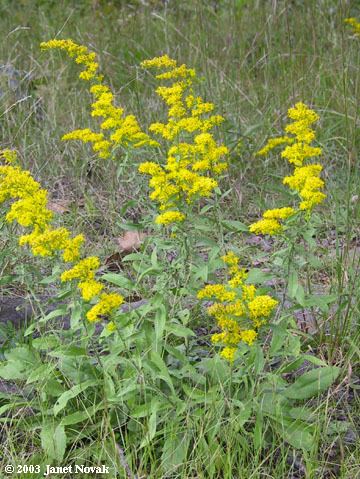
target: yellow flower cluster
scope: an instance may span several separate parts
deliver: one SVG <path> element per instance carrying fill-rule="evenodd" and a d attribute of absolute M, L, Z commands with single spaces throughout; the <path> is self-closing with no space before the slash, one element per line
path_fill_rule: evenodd
<path fill-rule="evenodd" d="M 43 50 L 58 49 L 65 51 L 70 57 L 75 58 L 76 63 L 84 65 L 85 69 L 80 73 L 79 77 L 92 83 L 89 89 L 94 98 L 94 102 L 91 105 L 91 117 L 101 117 L 100 131 L 96 132 L 89 129 L 78 129 L 66 134 L 61 138 L 65 141 L 70 140 L 76 140 L 91 144 L 94 152 L 104 159 L 111 157 L 114 149 L 118 146 L 137 148 L 147 145 L 152 146 L 158 146 L 158 142 L 152 139 L 142 131 L 134 115 L 124 115 L 123 108 L 115 106 L 114 96 L 109 87 L 103 83 L 103 76 L 97 74 L 99 65 L 96 61 L 96 54 L 88 51 L 86 47 L 75 43 L 71 40 L 51 40 L 40 45 Z"/>
<path fill-rule="evenodd" d="M 304 164 L 304 162 L 310 158 L 320 156 L 322 152 L 321 148 L 312 146 L 312 143 L 315 139 L 315 133 L 311 126 L 319 119 L 318 115 L 304 104 L 300 102 L 288 110 L 288 117 L 293 121 L 285 127 L 287 135 L 276 138 L 270 139 L 267 143 L 264 148 L 259 151 L 257 155 L 264 155 L 277 146 L 287 144 L 280 155 L 295 166 L 293 175 L 284 178 L 283 183 L 293 190 L 297 192 L 301 199 L 298 209 L 287 207 L 265 211 L 262 219 L 250 226 L 249 231 L 258 234 L 266 234 L 273 235 L 281 232 L 283 227 L 279 220 L 284 220 L 295 214 L 298 210 L 305 210 L 309 212 L 317 205 L 323 202 L 326 196 L 321 190 L 324 186 L 324 181 L 319 177 L 323 167 L 319 164 Z"/>
<path fill-rule="evenodd" d="M 105 286 L 94 278 L 100 264 L 98 257 L 89 257 L 80 259 L 80 252 L 84 239 L 84 235 L 78 235 L 72 238 L 69 231 L 65 227 L 55 228 L 51 226 L 53 214 L 47 207 L 47 192 L 34 180 L 29 172 L 16 165 L 16 152 L 8 150 L 0 151 L 0 158 L 6 163 L 0 166 L 0 204 L 12 200 L 9 211 L 6 215 L 6 221 L 11 222 L 15 221 L 22 226 L 33 229 L 30 233 L 19 237 L 20 246 L 28 245 L 35 256 L 51 257 L 61 252 L 63 261 L 67 263 L 76 263 L 72 268 L 63 272 L 60 279 L 64 282 L 78 279 L 78 286 L 85 301 L 89 301 L 98 296 Z M 87 312 L 87 320 L 96 321 L 109 314 L 123 302 L 122 296 L 115 294 L 102 294 L 99 301 Z"/>
<path fill-rule="evenodd" d="M 110 315 L 112 311 L 118 308 L 123 302 L 123 298 L 119 295 L 115 293 L 109 294 L 105 293 L 100 296 L 100 299 L 97 304 L 94 305 L 87 314 L 87 318 L 90 322 L 94 322 L 98 321 L 102 318 Z"/>
<path fill-rule="evenodd" d="M 226 284 L 220 284 L 206 285 L 203 289 L 198 292 L 198 299 L 213 299 L 217 300 L 208 308 L 208 314 L 216 318 L 218 326 L 223 331 L 212 336 L 212 343 L 222 343 L 224 347 L 221 352 L 220 355 L 232 363 L 234 360 L 238 345 L 241 341 L 251 346 L 256 339 L 258 334 L 258 329 L 266 322 L 279 302 L 267 295 L 256 295 L 256 289 L 254 285 L 248 285 L 244 283 L 247 277 L 245 270 L 239 267 L 239 258 L 232 252 L 228 252 L 222 259 L 228 268 L 229 279 Z"/>
<path fill-rule="evenodd" d="M 214 104 L 204 101 L 201 96 L 194 96 L 193 86 L 196 79 L 195 70 L 188 68 L 184 65 L 178 65 L 176 61 L 166 55 L 145 61 L 141 65 L 145 68 L 167 71 L 156 74 L 156 79 L 168 82 L 167 86 L 159 86 L 156 91 L 166 104 L 168 108 L 168 123 L 154 123 L 150 125 L 149 130 L 161 136 L 170 143 L 167 154 L 167 160 L 165 165 L 161 166 L 153 162 L 145 162 L 139 166 L 140 173 L 147 174 L 152 177 L 149 184 L 153 191 L 150 195 L 151 199 L 159 203 L 159 208 L 163 213 L 157 217 L 156 222 L 160 224 L 169 224 L 183 221 L 186 216 L 182 211 L 184 203 L 189 206 L 197 198 L 210 196 L 217 185 L 216 177 L 224 171 L 227 167 L 224 157 L 228 152 L 227 146 L 217 144 L 210 130 L 224 120 L 220 115 L 210 115 L 214 108 Z"/>
<path fill-rule="evenodd" d="M 360 23 L 356 18 L 352 17 L 344 20 L 344 21 L 352 27 L 353 31 L 353 32 L 356 36 L 360 36 Z"/>
<path fill-rule="evenodd" d="M 75 58 L 75 62 L 84 66 L 84 70 L 80 73 L 79 78 L 80 78 L 86 81 L 94 80 L 98 81 L 102 81 L 102 76 L 97 74 L 98 68 L 99 70 L 99 65 L 96 61 L 96 54 L 88 50 L 87 47 L 77 44 L 70 39 L 63 40 L 57 39 L 53 39 L 47 42 L 42 42 L 40 45 L 41 49 L 44 50 L 57 49 L 65 51 L 71 58 Z"/>

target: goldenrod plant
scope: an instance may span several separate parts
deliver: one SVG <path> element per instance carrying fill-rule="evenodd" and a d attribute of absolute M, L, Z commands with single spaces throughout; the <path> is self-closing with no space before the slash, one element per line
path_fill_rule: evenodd
<path fill-rule="evenodd" d="M 227 218 L 221 208 L 233 190 L 226 190 L 234 163 L 225 101 L 220 104 L 225 116 L 217 114 L 218 107 L 207 99 L 199 71 L 171 57 L 182 58 L 182 50 L 148 59 L 143 50 L 138 65 L 144 83 L 158 82 L 155 91 L 166 111 L 147 126 L 142 116 L 130 114 L 130 105 L 118 106 L 115 91 L 100 72 L 100 61 L 92 50 L 70 39 L 54 39 L 40 44 L 43 51 L 61 50 L 82 68 L 79 76 L 91 97 L 88 122 L 92 127 L 66 132 L 61 138 L 90 144 L 99 167 L 122 163 L 128 157 L 127 167 L 140 186 L 148 210 L 133 223 L 124 223 L 119 211 L 113 211 L 119 224 L 147 230 L 148 238 L 134 251 L 121 253 L 119 270 L 109 271 L 104 252 L 95 248 L 83 227 L 75 235 L 65 219 L 49 209 L 50 186 L 34 179 L 42 175 L 25 155 L 8 148 L 1 151 L 0 182 L 1 230 L 14 249 L 42 279 L 30 288 L 28 280 L 26 287 L 34 297 L 37 287 L 47 289 L 54 307 L 48 311 L 46 300 L 39 299 L 40 311 L 7 347 L 0 361 L 0 378 L 21 388 L 21 395 L 0 394 L 0 419 L 5 426 L 15 428 L 21 438 L 31 431 L 31 442 L 23 447 L 44 473 L 49 464 L 105 464 L 111 477 L 127 479 L 131 477 L 229 479 L 267 475 L 264 465 L 281 457 L 281 469 L 276 465 L 268 475 L 275 478 L 292 472 L 287 458 L 300 456 L 306 477 L 318 477 L 314 464 L 322 452 L 322 443 L 332 440 L 339 421 L 331 419 L 320 426 L 318 418 L 331 410 L 334 384 L 340 387 L 346 361 L 324 351 L 329 331 L 315 319 L 329 314 L 340 298 L 329 291 L 316 291 L 316 276 L 309 269 L 309 264 L 319 269 L 318 238 L 326 195 L 332 195 L 323 174 L 325 151 L 314 126 L 324 116 L 316 101 L 303 95 L 312 107 L 298 100 L 286 105 L 289 120 L 282 135 L 271 138 L 256 155 L 255 133 L 248 131 L 249 157 L 260 170 L 274 161 L 284 173 L 274 208 L 263 202 L 259 221 L 253 211 L 249 228 L 240 207 L 236 219 Z M 314 312 L 316 330 L 312 336 L 299 329 L 296 319 L 299 312 Z M 118 190 L 127 179 L 126 175 L 116 178 Z M 59 317 L 68 320 L 69 330 L 63 329 Z M 270 153 L 280 147 L 280 159 Z M 252 250 L 246 243 L 257 237 Z M 354 18 L 347 21 L 357 32 Z M 265 253 L 260 250 L 261 240 L 267 247 Z"/>
<path fill-rule="evenodd" d="M 312 143 L 315 139 L 315 133 L 311 126 L 319 119 L 318 115 L 304 104 L 299 102 L 294 107 L 288 110 L 288 117 L 294 121 L 286 126 L 285 130 L 288 135 L 270 139 L 267 143 L 257 154 L 263 156 L 273 149 L 281 145 L 286 145 L 281 153 L 281 157 L 286 159 L 295 168 L 292 176 L 286 176 L 282 182 L 299 195 L 301 201 L 299 205 L 295 210 L 293 207 L 284 207 L 265 211 L 263 215 L 263 219 L 255 223 L 250 226 L 250 232 L 257 234 L 268 234 L 273 235 L 281 232 L 283 228 L 279 220 L 285 220 L 293 215 L 298 211 L 307 212 L 307 218 L 314 207 L 323 202 L 326 196 L 321 190 L 324 186 L 324 181 L 319 177 L 322 170 L 322 165 L 315 163 L 308 164 L 309 159 L 322 155 L 322 151 L 320 147 L 312 146 Z"/>
<path fill-rule="evenodd" d="M 142 62 L 142 68 L 164 71 L 156 75 L 157 80 L 169 82 L 169 86 L 161 86 L 156 89 L 156 93 L 163 99 L 168 108 L 168 120 L 166 124 L 158 122 L 150 125 L 149 130 L 159 135 L 169 143 L 166 164 L 162 165 L 152 162 L 145 162 L 140 165 L 139 172 L 151 175 L 150 185 L 153 190 L 149 198 L 158 202 L 161 213 L 155 220 L 160 224 L 167 224 L 181 222 L 185 219 L 186 206 L 191 204 L 196 199 L 200 197 L 209 197 L 218 184 L 217 178 L 227 167 L 224 157 L 228 152 L 227 146 L 216 144 L 213 134 L 209 132 L 224 120 L 222 116 L 211 114 L 215 108 L 214 104 L 205 101 L 195 93 L 196 72 L 185 65 L 178 65 L 176 61 L 166 55 Z"/>
<path fill-rule="evenodd" d="M 106 316 L 122 304 L 123 300 L 122 296 L 115 294 L 103 293 L 98 297 L 104 286 L 101 282 L 95 280 L 95 274 L 101 264 L 99 258 L 93 256 L 80 259 L 81 254 L 80 249 L 84 241 L 84 235 L 78 235 L 72 238 L 70 233 L 65 227 L 53 228 L 51 224 L 53 213 L 47 206 L 47 191 L 41 188 L 40 184 L 33 179 L 29 171 L 25 171 L 16 165 L 16 152 L 9 150 L 2 150 L 0 156 L 7 164 L 0 166 L 0 202 L 12 201 L 9 211 L 6 215 L 6 221 L 11 222 L 15 221 L 20 225 L 26 228 L 31 228 L 32 232 L 20 236 L 19 241 L 20 246 L 29 245 L 33 255 L 53 258 L 61 252 L 61 259 L 67 263 L 75 263 L 72 268 L 63 272 L 60 280 L 64 282 L 76 280 L 83 299 L 88 302 L 97 297 L 97 302 L 86 314 L 88 320 L 93 322 L 98 321 L 101 315 Z"/>
<path fill-rule="evenodd" d="M 271 314 L 278 303 L 279 302 L 267 295 L 256 295 L 256 289 L 254 285 L 244 283 L 247 275 L 244 269 L 239 267 L 239 259 L 232 251 L 221 258 L 228 266 L 228 273 L 230 277 L 226 284 L 216 284 L 206 285 L 197 295 L 199 299 L 217 299 L 207 310 L 208 314 L 216 318 L 218 326 L 222 329 L 221 333 L 212 334 L 212 343 L 223 343 L 225 346 L 220 355 L 232 363 L 237 351 L 237 346 L 241 341 L 251 346 L 258 336 L 257 330 L 264 324 Z"/>

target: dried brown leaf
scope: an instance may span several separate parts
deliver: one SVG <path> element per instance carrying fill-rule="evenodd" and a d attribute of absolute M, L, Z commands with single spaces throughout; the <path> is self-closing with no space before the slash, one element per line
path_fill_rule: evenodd
<path fill-rule="evenodd" d="M 147 235 L 143 232 L 135 231 L 126 231 L 123 236 L 120 237 L 116 239 L 117 242 L 120 248 L 121 253 L 122 252 L 131 252 L 139 249 L 142 243 L 146 236 Z"/>
<path fill-rule="evenodd" d="M 70 209 L 69 208 L 71 201 L 66 199 L 58 199 L 53 201 L 49 201 L 47 205 L 49 209 L 55 213 L 60 214 L 69 213 Z"/>

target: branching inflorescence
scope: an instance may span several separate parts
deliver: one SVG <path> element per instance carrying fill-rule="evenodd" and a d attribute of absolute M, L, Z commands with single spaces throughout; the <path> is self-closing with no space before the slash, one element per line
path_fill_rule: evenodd
<path fill-rule="evenodd" d="M 140 172 L 151 176 L 150 186 L 153 190 L 150 195 L 151 199 L 159 203 L 159 208 L 162 213 L 155 219 L 158 224 L 169 224 L 183 221 L 186 217 L 185 208 L 200 197 L 209 197 L 218 184 L 216 178 L 228 167 L 223 158 L 228 152 L 227 147 L 222 144 L 218 145 L 210 131 L 224 120 L 221 116 L 211 114 L 214 109 L 214 104 L 205 101 L 199 96 L 195 96 L 193 87 L 196 79 L 195 70 L 188 68 L 184 65 L 178 65 L 176 61 L 166 55 L 141 62 L 144 68 L 163 71 L 155 76 L 157 80 L 169 82 L 167 86 L 159 86 L 155 92 L 164 100 L 168 108 L 168 123 L 154 123 L 148 127 L 150 131 L 161 136 L 169 144 L 166 164 L 162 166 L 154 162 L 143 162 L 139 168 Z"/>
<path fill-rule="evenodd" d="M 103 76 L 98 74 L 99 65 L 96 59 L 96 53 L 88 51 L 87 47 L 77 44 L 70 39 L 66 40 L 52 40 L 41 43 L 42 50 L 59 49 L 66 52 L 72 58 L 74 58 L 76 63 L 84 66 L 84 70 L 80 73 L 79 77 L 84 80 L 90 83 L 89 90 L 94 97 L 94 101 L 91 105 L 91 116 L 102 118 L 100 126 L 100 131 L 94 131 L 88 128 L 84 129 L 78 129 L 66 134 L 61 138 L 64 140 L 77 140 L 87 143 L 91 143 L 94 152 L 98 154 L 100 158 L 106 159 L 111 157 L 115 149 L 119 146 L 124 146 L 128 148 L 139 148 L 146 145 L 151 146 L 157 146 L 158 142 L 150 138 L 147 134 L 143 132 L 137 120 L 134 115 L 125 115 L 123 108 L 115 105 L 114 96 L 110 89 L 103 81 Z"/>
<path fill-rule="evenodd" d="M 81 259 L 81 248 L 85 239 L 83 235 L 72 237 L 70 232 L 64 227 L 56 228 L 52 227 L 53 215 L 52 211 L 48 208 L 47 191 L 41 188 L 40 184 L 34 180 L 29 172 L 16 165 L 17 157 L 15 152 L 10 150 L 3 150 L 0 154 L 0 158 L 6 163 L 0 166 L 0 205 L 8 201 L 12 202 L 5 220 L 10 223 L 14 221 L 26 228 L 32 228 L 30 233 L 20 236 L 18 243 L 22 246 L 28 245 L 34 256 L 51 257 L 61 254 L 61 260 L 66 263 L 73 263 L 72 268 L 63 272 L 60 279 L 64 282 L 75 280 L 84 300 L 89 301 L 96 300 L 86 315 L 88 320 L 92 322 L 99 321 L 102 316 L 106 316 L 121 305 L 123 301 L 123 297 L 115 293 L 104 293 L 104 284 L 94 278 L 100 265 L 99 257 L 91 256 Z"/>
<path fill-rule="evenodd" d="M 153 190 L 150 198 L 158 203 L 161 213 L 156 219 L 156 223 L 165 225 L 181 222 L 187 217 L 185 211 L 198 197 L 209 197 L 217 186 L 216 177 L 228 167 L 223 158 L 228 152 L 227 146 L 217 144 L 210 130 L 223 121 L 221 115 L 211 115 L 215 105 L 205 101 L 199 96 L 195 96 L 193 86 L 196 79 L 196 71 L 183 65 L 178 66 L 176 61 L 166 55 L 142 62 L 144 68 L 163 70 L 155 76 L 159 80 L 168 82 L 167 86 L 159 86 L 156 91 L 168 106 L 168 123 L 153 123 L 148 130 L 170 143 L 167 153 L 166 166 L 152 161 L 143 162 L 139 168 L 140 173 L 151 175 L 150 186 Z M 58 49 L 65 51 L 75 62 L 84 66 L 84 70 L 78 76 L 91 84 L 89 88 L 95 100 L 91 106 L 91 116 L 103 118 L 98 132 L 88 128 L 75 130 L 63 136 L 62 140 L 79 140 L 85 143 L 91 143 L 93 150 L 102 158 L 114 158 L 114 153 L 119 145 L 125 148 L 158 147 L 160 143 L 142 131 L 134 115 L 124 115 L 124 109 L 115 105 L 114 96 L 109 87 L 104 84 L 103 76 L 98 74 L 99 65 L 96 59 L 96 54 L 70 40 L 51 40 L 40 45 L 43 50 Z"/>
<path fill-rule="evenodd" d="M 250 226 L 250 232 L 257 234 L 267 234 L 271 235 L 279 233 L 283 230 L 283 226 L 279 220 L 284 220 L 300 211 L 305 211 L 310 213 L 315 206 L 323 202 L 326 196 L 321 190 L 324 186 L 324 181 L 319 177 L 323 167 L 319 164 L 306 164 L 307 160 L 322 155 L 322 148 L 311 145 L 315 139 L 315 133 L 311 126 L 319 119 L 317 114 L 302 103 L 300 102 L 288 110 L 288 117 L 293 121 L 285 127 L 286 135 L 268 140 L 267 144 L 258 153 L 258 155 L 265 155 L 272 149 L 281 145 L 286 145 L 281 154 L 289 163 L 295 166 L 293 174 L 284 178 L 283 183 L 298 194 L 301 200 L 299 204 L 298 208 L 287 207 L 274 209 L 265 211 L 262 219 Z"/>
<path fill-rule="evenodd" d="M 208 314 L 216 318 L 218 326 L 223 331 L 212 336 L 212 343 L 221 343 L 224 347 L 219 355 L 233 363 L 239 343 L 243 342 L 251 346 L 256 339 L 258 334 L 258 330 L 269 318 L 278 303 L 278 301 L 267 295 L 258 295 L 254 285 L 245 283 L 247 276 L 246 271 L 239 267 L 239 259 L 232 251 L 221 258 L 228 267 L 228 273 L 230 277 L 226 284 L 212 284 L 206 285 L 203 289 L 198 292 L 198 299 L 217 299 L 207 310 Z"/>

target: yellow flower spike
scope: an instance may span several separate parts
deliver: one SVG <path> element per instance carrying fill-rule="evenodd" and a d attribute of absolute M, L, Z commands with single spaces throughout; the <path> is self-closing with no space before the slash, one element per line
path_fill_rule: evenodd
<path fill-rule="evenodd" d="M 61 281 L 63 282 L 70 281 L 74 279 L 79 279 L 85 281 L 94 279 L 96 270 L 100 267 L 100 261 L 98 257 L 92 256 L 83 259 L 73 266 L 75 267 L 63 272 L 61 276 Z"/>
<path fill-rule="evenodd" d="M 0 159 L 4 159 L 6 163 L 10 164 L 16 162 L 18 158 L 17 159 L 17 155 L 16 151 L 8 149 L 5 149 L 0 151 Z"/>
<path fill-rule="evenodd" d="M 277 147 L 284 144 L 290 144 L 294 142 L 294 139 L 286 136 L 282 136 L 284 137 L 280 137 L 269 139 L 265 146 L 255 154 L 258 156 L 263 156 L 267 154 L 268 152 Z"/>
<path fill-rule="evenodd" d="M 266 219 L 286 219 L 291 216 L 295 214 L 297 212 L 291 207 L 282 207 L 284 208 L 279 208 L 275 209 L 267 210 L 263 213 L 263 218 Z"/>
<path fill-rule="evenodd" d="M 0 204 L 9 199 L 24 199 L 38 193 L 40 189 L 40 185 L 31 177 L 29 172 L 23 171 L 18 167 L 10 165 L 0 166 Z"/>
<path fill-rule="evenodd" d="M 177 66 L 177 62 L 173 59 L 171 59 L 168 55 L 164 55 L 162 56 L 153 58 L 153 59 L 148 60 L 144 60 L 140 65 L 144 68 L 154 68 L 158 69 L 167 68 L 176 68 Z"/>
<path fill-rule="evenodd" d="M 319 115 L 301 102 L 297 102 L 293 108 L 289 108 L 288 113 L 288 117 L 294 121 L 285 127 L 285 132 L 294 136 L 283 136 L 276 138 L 270 139 L 263 149 L 258 152 L 258 155 L 264 155 L 273 148 L 280 145 L 287 145 L 281 153 L 281 157 L 286 159 L 289 163 L 294 165 L 295 169 L 293 175 L 284 178 L 283 183 L 293 190 L 297 192 L 301 200 L 297 210 L 291 207 L 277 208 L 265 211 L 262 219 L 249 226 L 249 231 L 256 234 L 267 234 L 272 235 L 277 234 L 283 231 L 283 227 L 279 220 L 284 220 L 293 215 L 298 211 L 306 210 L 308 215 L 314 207 L 324 201 L 326 195 L 320 191 L 324 186 L 324 182 L 319 178 L 322 168 L 320 164 L 304 164 L 308 159 L 322 155 L 322 149 L 311 145 L 315 138 L 315 133 L 311 126 L 319 120 Z"/>
<path fill-rule="evenodd" d="M 53 217 L 53 212 L 46 208 L 47 202 L 47 191 L 38 189 L 38 191 L 31 196 L 20 199 L 12 204 L 9 211 L 6 216 L 6 220 L 9 222 L 16 221 L 22 226 L 27 227 L 32 226 L 40 229 L 44 229 Z"/>
<path fill-rule="evenodd" d="M 73 238 L 68 240 L 65 244 L 63 255 L 62 254 L 64 262 L 73 262 L 78 260 L 80 256 L 80 249 L 82 246 L 85 240 L 84 236 L 81 234 Z"/>
<path fill-rule="evenodd" d="M 319 177 L 322 170 L 322 166 L 318 164 L 311 164 L 313 165 L 302 166 L 304 167 L 295 168 L 293 176 L 288 176 L 284 178 L 283 183 L 288 186 L 292 189 L 296 191 L 301 191 L 305 184 L 308 178 Z"/>
<path fill-rule="evenodd" d="M 104 293 L 100 297 L 100 301 L 89 310 L 86 315 L 87 319 L 91 322 L 95 322 L 100 321 L 103 317 L 107 317 L 116 309 L 122 304 L 124 300 L 122 296 L 115 293 L 109 294 Z"/>
<path fill-rule="evenodd" d="M 152 176 L 159 175 L 161 175 L 163 171 L 161 167 L 157 164 L 153 162 L 142 162 L 138 168 L 139 173 L 148 174 Z"/>
<path fill-rule="evenodd" d="M 304 143 L 294 143 L 294 144 L 285 148 L 281 154 L 282 157 L 287 159 L 288 161 L 296 166 L 302 166 L 303 162 L 307 158 L 315 157 L 320 155 L 322 151 L 321 148 L 316 147 L 312 147 Z"/>
<path fill-rule="evenodd" d="M 227 254 L 221 257 L 222 261 L 229 266 L 237 266 L 239 262 L 239 258 L 238 257 L 233 251 L 229 251 Z"/>
<path fill-rule="evenodd" d="M 278 301 L 274 299 L 267 295 L 261 295 L 256 297 L 248 303 L 249 310 L 251 319 L 257 319 L 261 317 L 268 318 L 278 303 Z"/>
<path fill-rule="evenodd" d="M 193 83 L 196 78 L 196 72 L 185 65 L 178 66 L 176 61 L 166 55 L 142 62 L 144 68 L 166 69 L 167 71 L 156 75 L 157 80 L 167 81 L 166 85 L 159 86 L 156 91 L 168 107 L 168 123 L 154 123 L 148 127 L 150 131 L 161 136 L 170 143 L 168 150 L 166 165 L 156 166 L 150 162 L 146 162 L 139 168 L 140 172 L 152 176 L 148 184 L 153 190 L 150 195 L 151 199 L 159 203 L 159 210 L 163 212 L 155 221 L 159 224 L 168 224 L 174 221 L 183 221 L 185 216 L 181 209 L 194 203 L 198 198 L 210 196 L 218 185 L 216 177 L 228 167 L 223 157 L 228 153 L 228 149 L 223 145 L 218 145 L 209 131 L 224 120 L 220 115 L 208 116 L 214 110 L 214 105 L 193 94 Z M 178 212 L 175 219 L 174 212 L 175 207 Z M 179 218 L 180 212 L 184 217 Z"/>
<path fill-rule="evenodd" d="M 28 244 L 30 247 L 34 256 L 51 256 L 65 248 L 65 246 L 69 240 L 70 233 L 66 228 L 62 228 L 54 229 L 47 228 L 41 233 L 36 230 L 30 234 L 21 236 L 19 240 L 19 245 L 24 246 L 22 245 Z"/>
<path fill-rule="evenodd" d="M 164 225 L 168 225 L 174 223 L 183 222 L 185 219 L 185 215 L 182 213 L 178 211 L 168 211 L 160 215 L 158 215 L 155 221 L 157 224 Z"/>
<path fill-rule="evenodd" d="M 241 332 L 241 339 L 242 341 L 250 346 L 251 346 L 256 339 L 258 334 L 255 330 L 245 330 Z"/>
<path fill-rule="evenodd" d="M 70 39 L 64 40 L 58 40 L 54 39 L 47 42 L 41 42 L 40 47 L 43 51 L 53 49 L 59 49 L 64 51 L 71 57 L 75 57 L 75 62 L 82 65 L 86 68 L 80 73 L 79 78 L 88 81 L 95 79 L 99 79 L 96 74 L 99 67 L 98 63 L 95 61 L 96 57 L 95 53 L 89 51 L 85 46 L 79 45 L 74 42 Z"/>
<path fill-rule="evenodd" d="M 159 74 L 156 75 L 156 79 L 159 80 L 179 79 L 180 78 L 184 79 L 187 78 L 193 78 L 197 75 L 194 69 L 190 69 L 186 67 L 187 66 L 183 64 L 178 67 L 175 67 L 171 70 L 170 71 Z"/>
<path fill-rule="evenodd" d="M 250 284 L 251 285 L 243 285 L 242 288 L 242 299 L 247 302 L 252 301 L 255 297 L 256 292 L 256 288 L 254 285 Z"/>
<path fill-rule="evenodd" d="M 234 274 L 230 280 L 228 280 L 228 285 L 232 287 L 232 288 L 236 288 L 243 285 L 243 283 L 247 276 L 246 271 L 243 269 Z"/>
<path fill-rule="evenodd" d="M 232 301 L 236 298 L 236 293 L 232 291 L 228 291 L 224 285 L 218 284 L 212 285 L 206 285 L 203 289 L 199 291 L 197 295 L 198 299 L 210 299 L 214 297 L 222 302 L 228 301 Z"/>
<path fill-rule="evenodd" d="M 235 300 L 232 304 L 228 304 L 224 307 L 224 311 L 225 313 L 233 316 L 240 317 L 244 315 L 245 313 L 244 304 L 242 300 Z"/>
<path fill-rule="evenodd" d="M 307 107 L 303 102 L 297 102 L 294 107 L 288 109 L 288 117 L 293 120 L 303 122 L 305 128 L 309 126 L 319 120 L 319 117 L 316 112 Z"/>
<path fill-rule="evenodd" d="M 352 17 L 351 18 L 347 18 L 343 21 L 352 27 L 353 31 L 353 32 L 356 36 L 360 36 L 360 23 L 356 18 Z"/>
<path fill-rule="evenodd" d="M 84 300 L 89 301 L 96 296 L 103 290 L 104 286 L 103 284 L 97 281 L 93 280 L 86 280 L 88 281 L 83 281 L 78 283 L 78 288 L 80 289 L 82 297 Z"/>
<path fill-rule="evenodd" d="M 63 261 L 72 263 L 78 261 L 71 269 L 64 271 L 60 279 L 64 281 L 78 280 L 77 286 L 84 300 L 89 301 L 99 295 L 104 289 L 104 285 L 100 282 L 95 280 L 95 274 L 101 264 L 97 257 L 88 257 L 80 260 L 80 250 L 84 242 L 84 236 L 80 234 L 71 239 L 69 231 L 65 228 L 52 228 L 51 223 L 53 214 L 47 207 L 47 191 L 40 188 L 40 184 L 33 179 L 28 171 L 24 171 L 19 167 L 8 164 L 0 166 L 0 203 L 9 200 L 13 201 L 6 216 L 7 221 L 17 221 L 21 226 L 33 228 L 31 232 L 20 237 L 19 244 L 23 246 L 29 245 L 34 256 L 50 256 L 61 252 Z M 98 321 L 103 316 L 107 316 L 123 302 L 122 296 L 115 294 L 103 293 L 98 301 L 87 314 L 89 321 Z M 16 153 L 6 150 L 0 153 L 0 158 L 7 162 L 16 160 Z"/>
<path fill-rule="evenodd" d="M 250 225 L 249 227 L 249 231 L 254 234 L 273 235 L 280 233 L 283 229 L 282 225 L 275 219 L 262 219 L 257 222 Z"/>
<path fill-rule="evenodd" d="M 207 314 L 214 317 L 221 332 L 213 334 L 211 339 L 214 344 L 222 343 L 223 348 L 219 355 L 230 362 L 233 361 L 238 345 L 242 342 L 250 346 L 254 343 L 258 336 L 258 329 L 267 322 L 274 309 L 279 302 L 267 295 L 262 295 L 256 296 L 256 289 L 254 285 L 247 285 L 242 283 L 238 289 L 233 289 L 235 288 L 229 284 L 221 284 L 207 285 L 197 293 L 198 299 L 216 300 L 212 305 L 207 308 Z M 240 273 L 245 274 L 245 270 L 239 268 L 239 258 L 231 251 L 222 257 L 224 262 L 235 276 Z"/>
<path fill-rule="evenodd" d="M 231 347 L 226 347 L 221 351 L 220 356 L 222 357 L 231 363 L 233 363 L 235 358 L 235 354 L 237 350 L 237 348 Z"/>
<path fill-rule="evenodd" d="M 86 68 L 80 73 L 79 77 L 84 80 L 92 83 L 89 89 L 95 99 L 91 106 L 91 117 L 101 117 L 103 120 L 100 125 L 100 132 L 96 132 L 89 129 L 78 129 L 66 134 L 62 138 L 64 141 L 73 140 L 81 141 L 85 143 L 91 143 L 93 151 L 102 159 L 106 159 L 111 157 L 114 149 L 119 145 L 126 147 L 139 148 L 145 146 L 155 147 L 160 146 L 158 142 L 152 139 L 142 131 L 137 119 L 132 115 L 124 115 L 123 108 L 116 106 L 114 96 L 109 87 L 103 84 L 103 76 L 98 74 L 99 65 L 96 59 L 96 53 L 88 51 L 87 47 L 77 44 L 71 40 L 52 40 L 40 44 L 42 50 L 57 49 L 65 51 L 71 58 L 75 58 L 75 63 L 82 65 Z"/>
<path fill-rule="evenodd" d="M 225 337 L 225 333 L 216 333 L 211 336 L 211 341 L 216 344 L 216 343 L 223 342 Z"/>

